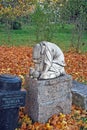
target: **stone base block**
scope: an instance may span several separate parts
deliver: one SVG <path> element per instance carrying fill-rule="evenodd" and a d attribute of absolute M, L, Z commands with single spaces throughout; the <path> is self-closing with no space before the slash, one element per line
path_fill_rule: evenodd
<path fill-rule="evenodd" d="M 76 81 L 73 81 L 73 86 L 71 92 L 72 90 L 72 103 L 78 106 L 83 108 L 83 109 L 87 110 L 87 85 L 80 83 Z"/>
<path fill-rule="evenodd" d="M 40 122 L 44 123 L 54 114 L 59 114 L 60 112 L 65 113 L 65 114 L 70 113 L 71 109 L 72 101 L 72 96 L 71 91 L 72 83 L 72 79 L 70 75 L 67 75 L 61 76 L 57 78 L 45 80 L 37 80 L 29 78 L 28 74 L 26 77 L 26 82 L 27 94 L 25 110 L 27 113 L 31 118 L 34 122 Z"/>

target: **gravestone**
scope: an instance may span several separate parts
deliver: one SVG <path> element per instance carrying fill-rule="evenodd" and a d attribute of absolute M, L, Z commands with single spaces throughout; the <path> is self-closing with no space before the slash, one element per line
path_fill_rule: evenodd
<path fill-rule="evenodd" d="M 81 107 L 86 110 L 87 110 L 87 85 L 80 83 L 74 80 L 72 83 L 73 85 L 72 90 L 71 88 L 72 94 L 72 103 L 76 105 L 77 106 Z"/>
<path fill-rule="evenodd" d="M 21 90 L 21 79 L 19 77 L 10 75 L 0 75 L 0 130 L 15 130 L 15 129 L 17 126 L 18 117 L 19 107 L 21 107 L 25 105 L 25 100 L 26 92 L 25 90 Z"/>
<path fill-rule="evenodd" d="M 31 118 L 34 122 L 38 122 L 37 121 L 44 123 L 47 122 L 48 119 L 54 114 L 59 114 L 61 112 L 65 114 L 67 114 L 71 112 L 72 98 L 71 90 L 72 84 L 72 79 L 70 75 L 66 75 L 60 76 L 56 78 L 44 80 L 38 80 L 30 78 L 28 74 L 26 77 L 26 82 L 27 96 L 26 100 L 25 111 Z"/>

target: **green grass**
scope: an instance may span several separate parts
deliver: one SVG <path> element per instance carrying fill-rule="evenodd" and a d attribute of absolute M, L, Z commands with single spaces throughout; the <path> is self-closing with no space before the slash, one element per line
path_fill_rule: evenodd
<path fill-rule="evenodd" d="M 0 34 L 0 45 L 4 45 L 2 44 L 9 45 L 14 45 L 18 46 L 23 45 L 30 45 L 30 47 L 33 43 L 34 45 L 35 37 L 32 31 L 33 31 L 32 27 L 30 26 L 22 26 L 24 27 L 20 30 L 8 30 L 3 27 L 3 30 L 1 27 Z"/>
<path fill-rule="evenodd" d="M 25 45 L 32 46 L 37 43 L 36 39 L 35 30 L 35 26 L 33 25 L 23 25 L 21 30 L 9 30 L 4 27 L 5 26 L 0 25 L 0 45 L 11 45 L 9 46 L 16 45 L 16 46 Z M 72 32 L 71 34 L 72 30 L 72 27 L 74 26 L 70 25 L 66 25 L 63 29 L 61 26 L 55 25 L 55 29 L 53 35 L 53 39 L 52 37 L 51 42 L 55 43 L 59 46 L 64 50 L 68 50 L 70 46 L 71 42 Z M 81 48 L 82 51 L 87 51 L 87 33 L 85 33 L 83 37 L 82 42 L 86 44 L 82 47 Z"/>

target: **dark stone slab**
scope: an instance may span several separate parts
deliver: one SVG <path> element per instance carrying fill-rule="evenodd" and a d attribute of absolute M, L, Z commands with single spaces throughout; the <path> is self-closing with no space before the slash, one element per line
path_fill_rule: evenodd
<path fill-rule="evenodd" d="M 87 110 L 87 85 L 80 83 L 74 80 L 73 80 L 72 84 L 73 82 L 73 86 L 71 90 L 72 92 L 72 103 L 78 106 L 83 108 L 83 109 Z"/>
<path fill-rule="evenodd" d="M 15 129 L 17 126 L 18 117 L 19 107 L 24 106 L 25 104 L 25 100 L 26 92 L 25 90 L 21 90 L 21 79 L 19 77 L 10 75 L 0 75 L 0 130 L 15 130 Z"/>
<path fill-rule="evenodd" d="M 16 91 L 21 89 L 21 79 L 19 77 L 11 75 L 3 74 L 1 75 L 0 76 L 0 91 L 4 91 L 2 90 L 7 91 Z"/>
<path fill-rule="evenodd" d="M 0 130 L 15 130 L 15 129 L 17 126 L 18 120 L 18 116 L 19 108 L 11 108 L 13 109 L 9 108 L 11 109 L 1 109 L 0 112 Z"/>

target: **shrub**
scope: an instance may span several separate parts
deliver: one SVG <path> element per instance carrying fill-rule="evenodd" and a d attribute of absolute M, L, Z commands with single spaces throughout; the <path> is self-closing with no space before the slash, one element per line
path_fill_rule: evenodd
<path fill-rule="evenodd" d="M 14 21 L 13 23 L 12 21 L 11 29 L 16 30 L 21 29 L 21 25 L 22 26 L 20 22 L 16 21 Z"/>

